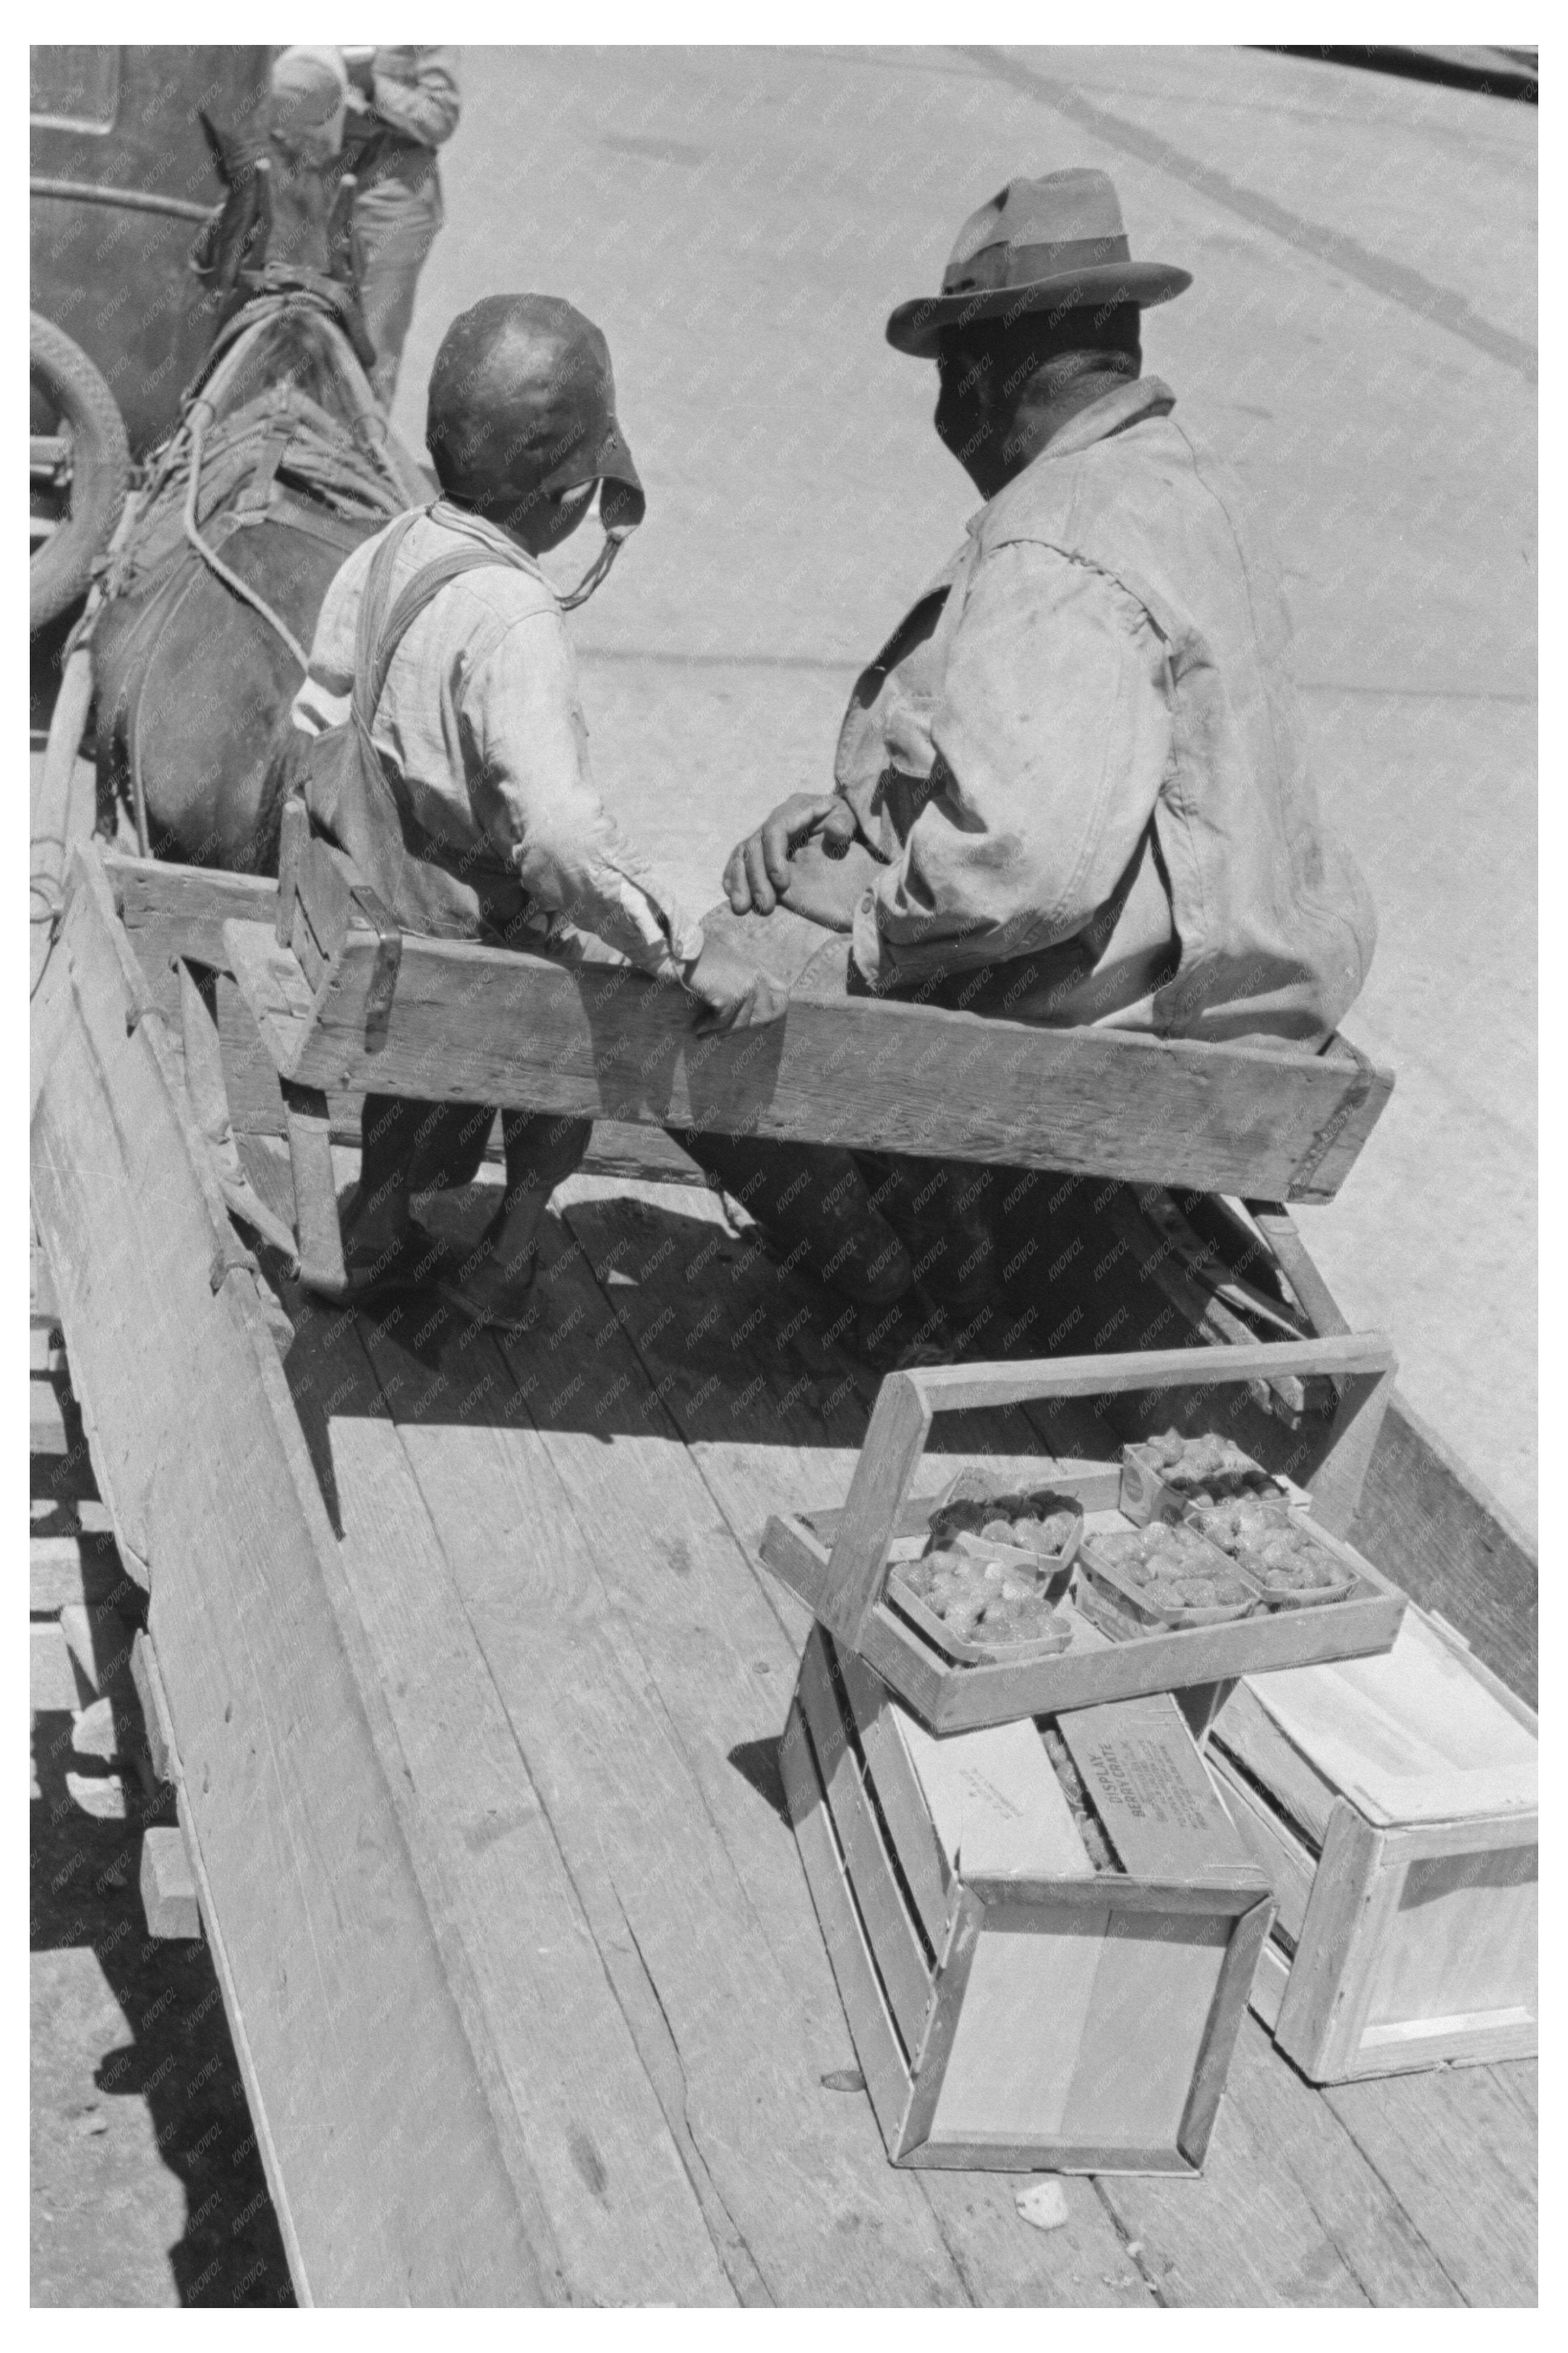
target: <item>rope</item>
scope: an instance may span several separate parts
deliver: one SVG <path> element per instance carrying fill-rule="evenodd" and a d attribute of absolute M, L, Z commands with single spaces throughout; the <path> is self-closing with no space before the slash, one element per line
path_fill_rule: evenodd
<path fill-rule="evenodd" d="M 213 413 L 206 398 L 194 403 L 191 413 L 191 453 L 189 479 L 183 516 L 184 534 L 217 577 L 267 623 L 289 650 L 302 673 L 308 671 L 308 656 L 297 638 L 269 604 L 219 557 L 202 537 L 196 520 L 203 449 L 207 422 Z"/>
<path fill-rule="evenodd" d="M 607 535 L 599 553 L 575 589 L 558 600 L 563 612 L 576 609 L 587 601 L 609 575 L 627 534 L 624 531 L 617 531 Z"/>

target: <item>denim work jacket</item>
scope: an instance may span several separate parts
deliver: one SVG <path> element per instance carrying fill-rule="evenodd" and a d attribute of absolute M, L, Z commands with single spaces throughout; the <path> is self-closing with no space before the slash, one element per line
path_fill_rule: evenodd
<path fill-rule="evenodd" d="M 856 684 L 840 736 L 835 779 L 886 871 L 856 909 L 852 951 L 862 979 L 877 990 L 1048 1024 L 1102 1022 L 1200 1039 L 1277 1038 L 1319 1045 L 1361 989 L 1376 937 L 1373 906 L 1350 853 L 1322 822 L 1301 749 L 1287 668 L 1288 622 L 1276 576 L 1245 523 L 1239 484 L 1171 421 L 1174 395 L 1153 377 L 1127 385 L 1084 410 L 969 523 L 967 542 Z"/>

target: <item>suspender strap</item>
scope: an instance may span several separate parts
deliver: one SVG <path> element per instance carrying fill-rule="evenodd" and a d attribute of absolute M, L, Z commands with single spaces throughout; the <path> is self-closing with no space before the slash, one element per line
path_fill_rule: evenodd
<path fill-rule="evenodd" d="M 453 549 L 422 567 L 406 586 L 388 613 L 393 573 L 405 538 L 424 510 L 415 510 L 390 528 L 372 561 L 359 611 L 355 646 L 354 699 L 356 718 L 367 734 L 381 698 L 395 654 L 407 630 L 448 584 L 471 570 L 506 565 L 507 559 L 501 552 L 471 543 Z"/>

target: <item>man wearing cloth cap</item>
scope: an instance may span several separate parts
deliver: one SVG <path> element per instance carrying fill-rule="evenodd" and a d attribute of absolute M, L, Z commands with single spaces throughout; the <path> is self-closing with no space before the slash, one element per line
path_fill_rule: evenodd
<path fill-rule="evenodd" d="M 616 417 L 609 352 L 601 332 L 563 300 L 527 295 L 486 298 L 452 323 L 437 356 L 429 390 L 428 440 L 443 494 L 356 548 L 329 586 L 293 717 L 313 744 L 303 757 L 303 794 L 313 827 L 344 850 L 404 928 L 585 960 L 620 962 L 687 988 L 711 1029 L 777 1018 L 783 999 L 735 946 L 705 940 L 663 879 L 619 832 L 590 780 L 575 670 L 561 614 L 590 594 L 645 510 L 641 482 Z M 588 1122 L 506 1112 L 504 1196 L 479 1249 L 463 1265 L 451 1265 L 409 1216 L 414 1189 L 470 1181 L 495 1114 L 484 1105 L 427 1105 L 371 1094 L 364 1105 L 360 1180 L 343 1214 L 349 1297 L 430 1279 L 468 1314 L 504 1328 L 524 1320 L 536 1231 L 550 1190 L 581 1161 Z M 598 487 L 605 546 L 577 591 L 559 600 L 536 561 L 577 528 Z"/>
<path fill-rule="evenodd" d="M 1372 903 L 1349 853 L 1320 822 L 1291 706 L 1285 607 L 1234 481 L 1175 421 L 1173 392 L 1141 371 L 1140 311 L 1188 288 L 1187 271 L 1131 259 L 1114 187 L 1103 173 L 1076 169 L 1012 182 L 964 225 L 938 296 L 900 305 L 886 327 L 895 348 L 938 363 L 937 432 L 986 499 L 963 543 L 857 681 L 840 735 L 832 795 L 794 795 L 732 853 L 724 881 L 743 934 L 784 933 L 758 950 L 781 976 L 797 976 L 828 929 L 845 935 L 816 961 L 813 983 L 841 968 L 846 987 L 1044 1024 L 1100 1023 L 1192 1039 L 1267 1038 L 1319 1047 L 1361 989 L 1376 933 Z M 914 1266 L 948 1313 L 969 1309 L 993 1284 L 983 1176 L 909 1163 L 866 1166 Z"/>

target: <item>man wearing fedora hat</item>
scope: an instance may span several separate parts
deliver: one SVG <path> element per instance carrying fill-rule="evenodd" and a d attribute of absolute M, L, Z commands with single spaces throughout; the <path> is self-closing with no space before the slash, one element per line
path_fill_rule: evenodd
<path fill-rule="evenodd" d="M 1292 711 L 1284 602 L 1234 480 L 1174 419 L 1171 389 L 1141 373 L 1140 312 L 1187 290 L 1186 270 L 1132 259 L 1114 186 L 1102 172 L 1075 168 L 1012 183 L 963 225 L 938 295 L 901 303 L 885 330 L 895 349 L 938 363 L 937 432 L 984 497 L 963 543 L 856 682 L 840 735 L 832 794 L 794 794 L 733 851 L 724 880 L 738 931 L 781 978 L 842 976 L 844 987 L 1044 1024 L 1104 1023 L 1192 1039 L 1270 1038 L 1316 1049 L 1361 989 L 1375 937 L 1373 909 L 1350 854 L 1320 820 Z M 888 1217 L 916 1272 L 931 1247 L 927 1288 L 952 1312 L 984 1297 L 993 1279 L 984 1176 L 863 1161 Z M 760 1189 L 765 1207 L 789 1188 L 775 1163 Z"/>

